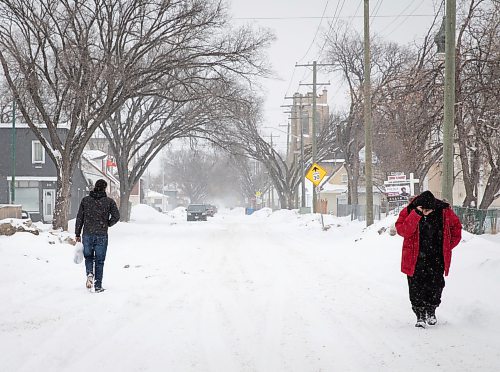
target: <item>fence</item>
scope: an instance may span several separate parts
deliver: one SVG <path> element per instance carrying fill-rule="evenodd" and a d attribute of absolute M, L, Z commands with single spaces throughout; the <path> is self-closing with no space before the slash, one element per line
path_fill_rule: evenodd
<path fill-rule="evenodd" d="M 473 234 L 482 234 L 486 233 L 495 234 L 499 231 L 500 225 L 500 209 L 490 209 L 486 210 L 454 206 L 453 208 L 458 217 L 459 217 L 464 229 Z"/>
<path fill-rule="evenodd" d="M 8 218 L 21 218 L 21 205 L 17 205 L 1 204 L 0 207 L 0 220 Z"/>
<path fill-rule="evenodd" d="M 366 207 L 367 206 L 363 205 L 337 204 L 337 216 L 340 217 L 350 216 L 352 220 L 356 219 L 360 221 L 366 221 Z M 374 205 L 373 208 L 374 220 L 381 220 L 381 209 L 379 205 Z"/>

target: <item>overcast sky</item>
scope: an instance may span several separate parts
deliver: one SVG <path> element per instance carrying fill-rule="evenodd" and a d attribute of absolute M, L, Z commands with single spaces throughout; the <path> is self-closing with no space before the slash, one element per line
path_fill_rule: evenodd
<path fill-rule="evenodd" d="M 235 24 L 250 24 L 270 28 L 275 34 L 277 38 L 268 51 L 269 60 L 280 79 L 267 79 L 261 82 L 265 90 L 265 126 L 287 125 L 287 115 L 282 113 L 283 109 L 279 105 L 290 104 L 290 100 L 286 101 L 282 98 L 298 91 L 305 94 L 308 87 L 299 86 L 299 82 L 312 83 L 312 70 L 302 67 L 295 67 L 296 63 L 305 64 L 322 58 L 319 52 L 324 40 L 322 35 L 328 28 L 331 21 L 338 19 L 352 24 L 357 31 L 363 33 L 363 0 L 227 0 L 230 7 L 230 12 L 234 19 Z M 404 44 L 411 43 L 414 39 L 422 40 L 440 7 L 441 0 L 370 0 L 370 15 L 377 15 L 372 19 L 371 32 L 377 34 L 385 39 Z M 340 85 L 339 77 L 326 74 L 318 74 L 318 82 L 328 82 L 332 84 L 325 87 L 328 91 L 330 111 L 337 106 L 346 104 L 345 91 Z M 286 134 L 282 133 L 277 142 L 286 142 Z M 319 85 L 318 93 L 324 88 Z M 278 135 L 278 131 L 273 132 Z"/>

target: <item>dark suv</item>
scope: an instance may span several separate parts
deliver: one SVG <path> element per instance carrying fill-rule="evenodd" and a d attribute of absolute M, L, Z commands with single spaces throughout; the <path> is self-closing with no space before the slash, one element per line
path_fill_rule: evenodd
<path fill-rule="evenodd" d="M 194 221 L 198 220 L 203 221 L 207 221 L 207 206 L 203 204 L 189 204 L 187 208 L 187 221 Z"/>

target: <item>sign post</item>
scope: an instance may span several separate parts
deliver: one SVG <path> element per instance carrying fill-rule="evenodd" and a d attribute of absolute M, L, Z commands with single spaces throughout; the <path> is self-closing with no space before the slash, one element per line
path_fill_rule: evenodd
<path fill-rule="evenodd" d="M 316 190 L 316 188 L 321 182 L 327 173 L 326 170 L 325 170 L 316 163 L 313 163 L 306 174 L 306 178 L 312 182 L 314 186 L 314 190 Z M 316 207 L 313 199 L 312 212 L 315 213 L 316 211 Z M 318 200 L 320 196 L 321 195 L 319 195 Z"/>
<path fill-rule="evenodd" d="M 408 201 L 409 197 L 414 195 L 415 189 L 415 184 L 419 183 L 419 179 L 414 178 L 414 174 L 410 172 L 409 180 L 404 173 L 394 173 L 390 175 L 389 174 L 386 181 L 384 181 L 385 189 L 387 196 L 389 202 L 394 201 L 400 202 L 403 201 Z"/>

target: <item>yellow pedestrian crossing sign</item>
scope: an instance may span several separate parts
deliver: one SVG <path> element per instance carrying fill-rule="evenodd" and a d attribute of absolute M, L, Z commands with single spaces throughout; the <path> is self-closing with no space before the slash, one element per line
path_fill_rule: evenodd
<path fill-rule="evenodd" d="M 309 169 L 306 175 L 306 178 L 311 181 L 314 185 L 314 186 L 318 186 L 323 178 L 327 174 L 326 170 L 325 170 L 316 163 L 314 163 Z"/>

